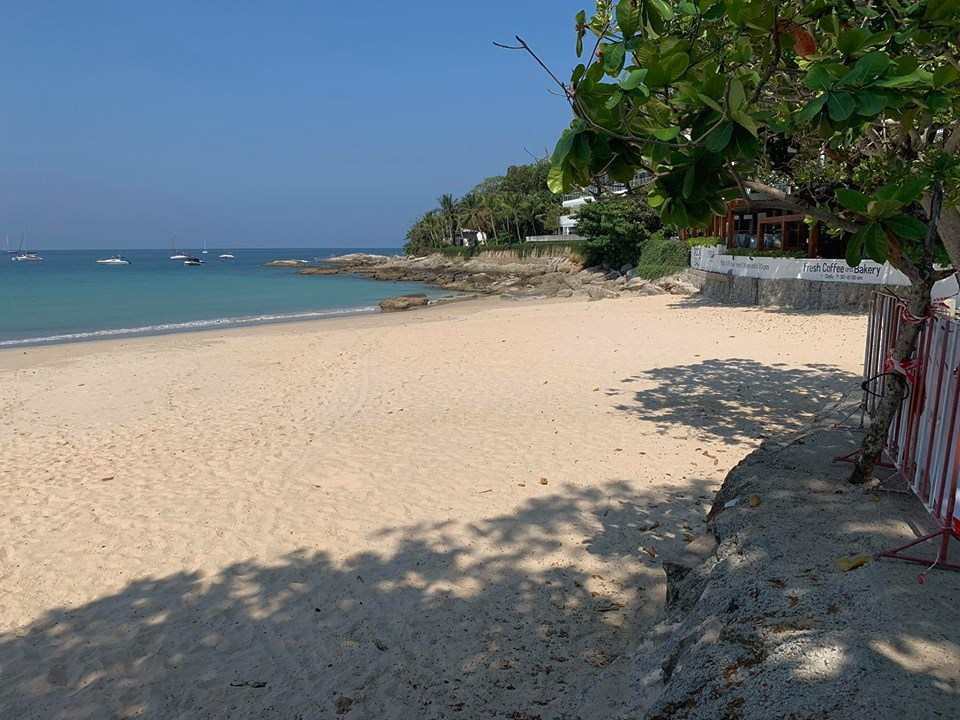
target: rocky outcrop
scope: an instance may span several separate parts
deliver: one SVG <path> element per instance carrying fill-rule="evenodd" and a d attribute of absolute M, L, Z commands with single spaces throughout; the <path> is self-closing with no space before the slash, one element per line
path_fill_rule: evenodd
<path fill-rule="evenodd" d="M 619 269 L 599 266 L 584 268 L 569 257 L 540 256 L 517 259 L 516 255 L 500 257 L 495 254 L 485 254 L 469 259 L 447 257 L 439 254 L 423 257 L 410 257 L 357 254 L 350 254 L 326 259 L 318 266 L 300 270 L 303 275 L 357 274 L 377 280 L 422 282 L 453 291 L 476 294 L 495 294 L 514 299 L 529 297 L 587 297 L 593 300 L 611 299 L 623 296 L 670 293 L 687 294 L 696 291 L 693 286 L 674 277 L 651 281 L 636 277 L 634 268 L 626 264 Z"/>
<path fill-rule="evenodd" d="M 276 259 L 265 263 L 265 267 L 304 267 L 310 265 L 310 261 L 302 259 Z"/>
<path fill-rule="evenodd" d="M 335 275 L 341 272 L 335 268 L 323 267 L 306 267 L 297 271 L 297 275 Z"/>
<path fill-rule="evenodd" d="M 406 311 L 418 307 L 423 307 L 428 305 L 429 301 L 427 296 L 423 294 L 412 294 L 410 295 L 398 296 L 385 299 L 378 304 L 383 312 L 388 312 Z"/>

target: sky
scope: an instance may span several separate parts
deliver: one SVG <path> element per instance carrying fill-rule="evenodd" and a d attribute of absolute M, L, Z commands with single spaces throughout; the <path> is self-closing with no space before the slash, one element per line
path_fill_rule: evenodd
<path fill-rule="evenodd" d="M 481 180 L 550 150 L 570 115 L 563 99 L 550 93 L 550 81 L 527 55 L 496 49 L 491 43 L 522 35 L 563 78 L 574 66 L 574 14 L 590 3 L 562 0 L 361 2 L 204 0 L 140 3 L 94 0 L 82 3 L 0 0 L 0 235 L 36 248 L 136 248 L 198 245 L 204 237 L 210 247 L 399 247 L 408 226 L 446 191 L 460 196 Z"/>

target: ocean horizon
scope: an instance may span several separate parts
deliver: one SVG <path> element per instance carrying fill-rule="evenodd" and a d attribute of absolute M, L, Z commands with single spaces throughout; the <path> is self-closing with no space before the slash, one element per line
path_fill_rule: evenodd
<path fill-rule="evenodd" d="M 446 292 L 414 282 L 382 282 L 354 276 L 298 276 L 295 268 L 265 267 L 270 260 L 295 258 L 312 261 L 353 252 L 397 254 L 400 248 L 232 248 L 210 250 L 201 257 L 207 262 L 193 268 L 171 258 L 171 249 L 98 249 L 41 251 L 43 262 L 12 262 L 7 254 L 0 263 L 0 349 L 98 339 L 184 332 L 211 328 L 282 322 L 375 312 L 381 299 L 415 291 L 438 297 Z M 114 266 L 96 264 L 96 260 L 119 254 L 130 261 L 130 265 Z M 221 253 L 233 253 L 234 259 L 219 259 Z"/>

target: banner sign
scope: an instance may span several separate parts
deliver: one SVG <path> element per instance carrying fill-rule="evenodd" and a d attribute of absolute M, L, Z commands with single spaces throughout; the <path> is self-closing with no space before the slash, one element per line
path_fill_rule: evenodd
<path fill-rule="evenodd" d="M 851 267 L 844 260 L 828 259 L 807 259 L 737 256 L 724 254 L 724 246 L 706 247 L 691 248 L 691 267 L 704 271 L 742 277 L 777 280 L 787 279 L 874 285 L 910 285 L 907 277 L 887 263 L 881 264 L 865 259 L 858 267 Z M 936 284 L 932 294 L 935 300 L 956 296 L 959 289 L 957 275 Z"/>

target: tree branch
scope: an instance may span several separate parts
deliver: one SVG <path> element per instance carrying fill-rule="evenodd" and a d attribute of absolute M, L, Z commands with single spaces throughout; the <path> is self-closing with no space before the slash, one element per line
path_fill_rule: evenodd
<path fill-rule="evenodd" d="M 520 36 L 514 36 L 519 44 L 516 46 L 508 45 L 496 42 L 493 42 L 494 46 L 502 49 L 524 51 L 528 53 L 563 91 L 568 100 L 572 97 L 570 89 L 556 77 L 556 76 L 549 68 Z"/>
<path fill-rule="evenodd" d="M 755 105 L 758 101 L 761 95 L 763 88 L 772 76 L 781 58 L 782 52 L 780 32 L 777 26 L 778 22 L 776 15 L 776 5 L 774 5 L 774 16 L 773 23 L 774 31 L 772 35 L 773 52 L 772 53 L 771 61 L 757 85 L 750 102 L 751 105 Z"/>

